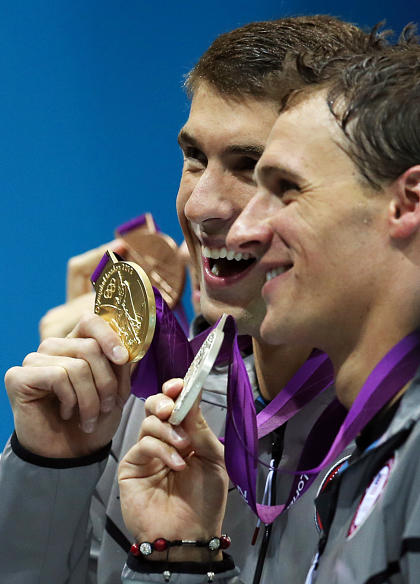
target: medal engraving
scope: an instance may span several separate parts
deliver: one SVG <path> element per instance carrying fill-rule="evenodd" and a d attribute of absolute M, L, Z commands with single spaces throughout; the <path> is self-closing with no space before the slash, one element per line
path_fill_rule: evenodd
<path fill-rule="evenodd" d="M 134 362 L 140 360 L 148 350 L 153 337 L 156 320 L 156 310 L 154 294 L 149 280 L 143 269 L 133 263 L 118 261 L 113 252 L 107 251 L 109 259 L 95 283 L 96 294 L 94 311 L 111 325 L 113 329 L 119 336 L 123 344 L 129 352 L 129 361 Z"/>
<path fill-rule="evenodd" d="M 215 362 L 223 341 L 224 335 L 223 329 L 227 316 L 223 314 L 216 328 L 211 331 L 201 346 L 190 366 L 184 378 L 184 386 L 176 401 L 175 406 L 168 421 L 173 425 L 177 425 L 181 423 L 190 410 L 199 395 L 205 381 Z"/>

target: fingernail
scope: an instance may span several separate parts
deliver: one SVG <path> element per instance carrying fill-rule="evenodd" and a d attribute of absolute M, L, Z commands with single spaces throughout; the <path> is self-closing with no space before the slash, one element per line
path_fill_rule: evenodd
<path fill-rule="evenodd" d="M 178 388 L 183 383 L 183 379 L 179 378 L 175 378 L 165 382 L 162 386 L 162 391 L 166 392 L 166 391 L 170 390 L 175 387 Z"/>
<path fill-rule="evenodd" d="M 98 418 L 93 418 L 83 421 L 83 422 L 81 426 L 83 431 L 88 434 L 93 433 L 96 427 L 97 419 Z"/>
<path fill-rule="evenodd" d="M 113 396 L 109 397 L 108 397 L 101 402 L 101 410 L 103 413 L 107 413 L 111 411 L 112 411 L 116 404 L 115 398 Z"/>
<path fill-rule="evenodd" d="M 120 363 L 124 363 L 128 360 L 129 356 L 129 354 L 126 348 L 120 345 L 116 345 L 113 349 L 112 351 L 114 359 L 115 362 Z"/>
<path fill-rule="evenodd" d="M 173 452 L 172 454 L 171 452 L 171 459 L 174 465 L 177 466 L 184 466 L 185 464 L 184 460 L 183 459 L 177 452 Z"/>
<path fill-rule="evenodd" d="M 187 434 L 180 428 L 174 429 L 176 428 L 172 428 L 171 431 L 171 437 L 174 442 L 178 442 L 185 441 L 186 438 L 187 440 Z"/>

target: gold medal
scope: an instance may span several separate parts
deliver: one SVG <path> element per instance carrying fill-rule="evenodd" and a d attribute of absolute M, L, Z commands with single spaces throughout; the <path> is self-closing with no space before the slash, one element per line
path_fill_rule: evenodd
<path fill-rule="evenodd" d="M 138 361 L 145 355 L 152 341 L 156 322 L 156 305 L 152 286 L 147 275 L 141 267 L 132 262 L 119 261 L 111 250 L 107 251 L 108 260 L 94 283 L 96 294 L 94 311 L 111 325 L 113 329 L 119 336 L 123 344 L 129 352 L 131 362 Z"/>

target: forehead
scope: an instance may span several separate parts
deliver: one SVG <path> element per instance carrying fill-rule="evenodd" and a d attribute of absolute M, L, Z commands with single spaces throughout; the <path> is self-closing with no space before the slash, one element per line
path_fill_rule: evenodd
<path fill-rule="evenodd" d="M 211 138 L 221 140 L 225 143 L 240 141 L 246 143 L 260 142 L 265 143 L 273 124 L 277 118 L 277 105 L 271 100 L 259 100 L 249 97 L 241 99 L 236 99 L 221 95 L 218 91 L 212 88 L 206 83 L 201 83 L 196 90 L 192 99 L 190 111 L 188 119 L 181 131 L 181 135 L 186 132 L 197 140 Z"/>
<path fill-rule="evenodd" d="M 325 178 L 336 174 L 344 169 L 355 175 L 357 171 L 353 163 L 343 148 L 345 139 L 342 132 L 327 105 L 324 93 L 319 92 L 310 96 L 279 115 L 269 136 L 263 158 L 260 162 L 260 170 L 264 171 L 264 167 L 282 167 L 295 174 L 309 173 L 313 175 L 321 175 Z"/>

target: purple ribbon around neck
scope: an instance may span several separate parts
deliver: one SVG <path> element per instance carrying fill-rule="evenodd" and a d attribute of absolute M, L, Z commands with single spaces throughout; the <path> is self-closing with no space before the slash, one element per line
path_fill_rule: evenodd
<path fill-rule="evenodd" d="M 273 429 L 277 423 L 283 423 L 294 415 L 301 408 L 292 406 L 291 397 L 305 395 L 307 399 L 301 401 L 306 403 L 320 391 L 328 376 L 328 366 L 332 375 L 332 367 L 327 357 L 323 361 L 322 354 L 315 350 L 308 360 L 287 385 L 269 405 L 271 410 L 264 409 L 259 415 L 266 413 L 260 419 L 256 416 L 252 392 L 245 379 L 243 362 L 237 358 L 237 346 L 234 340 L 234 357 L 231 362 L 228 385 L 228 409 L 225 440 L 225 458 L 229 476 L 256 515 L 265 523 L 270 523 L 299 499 L 312 484 L 320 470 L 332 463 L 342 451 L 359 433 L 365 426 L 413 376 L 420 363 L 420 333 L 414 332 L 403 339 L 379 362 L 367 379 L 347 415 L 337 400 L 333 400 L 320 416 L 308 434 L 296 471 L 281 469 L 277 471 L 295 475 L 287 501 L 280 505 L 270 506 L 257 503 L 256 494 L 258 451 L 258 436 L 265 435 L 267 428 Z M 331 384 L 332 378 L 324 388 Z"/>

